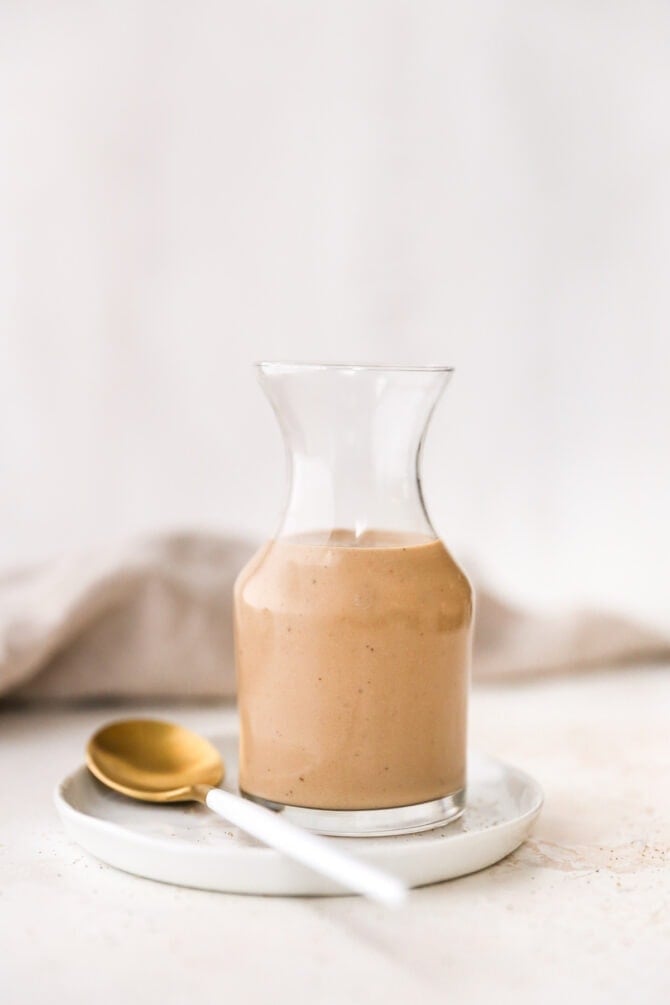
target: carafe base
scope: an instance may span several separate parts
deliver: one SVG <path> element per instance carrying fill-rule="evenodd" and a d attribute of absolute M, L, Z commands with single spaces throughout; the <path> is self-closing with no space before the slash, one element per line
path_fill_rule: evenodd
<path fill-rule="evenodd" d="M 243 791 L 240 793 L 246 798 L 281 813 L 288 820 L 310 831 L 327 836 L 352 837 L 375 837 L 399 835 L 425 831 L 445 825 L 457 819 L 464 812 L 466 790 L 463 788 L 446 796 L 418 804 L 378 809 L 362 809 L 348 810 L 304 807 L 273 802 Z"/>

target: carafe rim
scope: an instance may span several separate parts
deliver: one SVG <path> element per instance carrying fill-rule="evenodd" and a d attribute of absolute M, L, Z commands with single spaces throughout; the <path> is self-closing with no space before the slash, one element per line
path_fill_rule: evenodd
<path fill-rule="evenodd" d="M 329 370 L 352 371 L 365 371 L 424 373 L 454 373 L 454 366 L 440 364 L 431 364 L 421 365 L 398 363 L 364 362 L 335 362 L 313 361 L 275 360 L 257 360 L 254 365 L 257 369 L 264 372 L 285 373 Z"/>

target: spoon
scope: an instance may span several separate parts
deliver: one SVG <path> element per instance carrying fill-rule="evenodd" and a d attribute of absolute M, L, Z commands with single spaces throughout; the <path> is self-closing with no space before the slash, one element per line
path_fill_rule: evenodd
<path fill-rule="evenodd" d="M 102 727 L 89 741 L 86 752 L 88 768 L 98 780 L 111 789 L 138 800 L 161 803 L 198 801 L 234 825 L 291 858 L 357 892 L 388 906 L 399 905 L 407 896 L 407 888 L 399 879 L 340 850 L 329 841 L 286 821 L 278 813 L 218 787 L 226 771 L 221 756 L 212 744 L 202 737 L 176 724 L 157 720 L 120 720 Z"/>

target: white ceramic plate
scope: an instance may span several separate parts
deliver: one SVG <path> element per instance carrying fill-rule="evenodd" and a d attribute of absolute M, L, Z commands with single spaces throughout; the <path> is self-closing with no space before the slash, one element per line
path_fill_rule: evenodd
<path fill-rule="evenodd" d="M 69 835 L 88 852 L 110 865 L 136 875 L 177 885 L 235 893 L 282 895 L 329 895 L 346 893 L 342 888 L 244 835 L 199 804 L 152 805 L 139 803 L 107 790 L 83 766 L 63 780 L 55 792 L 56 807 Z M 543 804 L 541 786 L 525 773 L 496 759 L 470 754 L 467 805 L 462 818 L 448 825 L 426 832 L 400 836 L 360 838 L 330 838 L 362 858 L 387 869 L 413 886 L 422 886 L 475 872 L 491 865 L 508 855 L 524 841 Z M 236 740 L 229 738 L 214 743 L 222 752 L 227 768 L 226 789 L 236 790 Z"/>

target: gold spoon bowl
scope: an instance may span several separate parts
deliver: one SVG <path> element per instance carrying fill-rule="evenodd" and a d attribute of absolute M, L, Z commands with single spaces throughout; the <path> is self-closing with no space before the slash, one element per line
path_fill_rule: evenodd
<path fill-rule="evenodd" d="M 205 801 L 208 789 L 219 784 L 224 776 L 224 764 L 216 748 L 204 738 L 176 724 L 158 720 L 137 719 L 114 722 L 100 729 L 89 741 L 86 753 L 87 767 L 102 783 L 129 797 L 154 802 Z"/>

